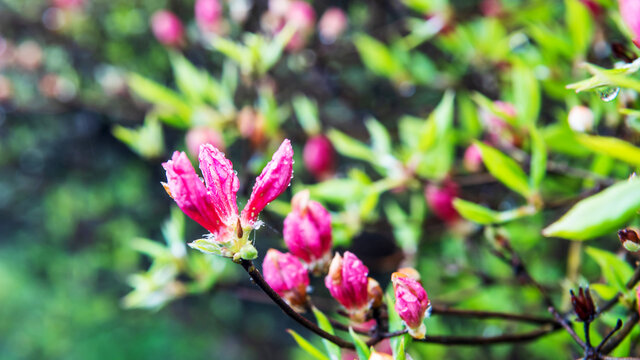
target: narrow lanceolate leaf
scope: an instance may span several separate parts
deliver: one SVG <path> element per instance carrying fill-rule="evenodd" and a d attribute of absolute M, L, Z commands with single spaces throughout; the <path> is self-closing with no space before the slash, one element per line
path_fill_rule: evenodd
<path fill-rule="evenodd" d="M 499 213 L 495 211 L 480 205 L 459 198 L 455 198 L 453 202 L 454 207 L 458 212 L 461 216 L 470 221 L 480 224 L 489 224 L 498 222 Z"/>
<path fill-rule="evenodd" d="M 498 150 L 481 142 L 475 142 L 481 151 L 484 164 L 492 175 L 506 186 L 509 188 L 525 197 L 529 197 L 532 192 L 526 175 L 518 163 Z"/>
<path fill-rule="evenodd" d="M 326 356 L 322 352 L 293 330 L 289 329 L 288 328 L 287 332 L 292 335 L 292 336 L 296 342 L 304 351 L 315 359 L 320 360 L 331 360 Z"/>
<path fill-rule="evenodd" d="M 633 166 L 640 167 L 640 148 L 637 147 L 623 140 L 612 137 L 595 136 L 583 134 L 577 136 L 578 142 L 595 152 L 606 155 L 625 162 Z"/>
<path fill-rule="evenodd" d="M 399 338 L 397 349 L 393 349 L 393 354 L 394 360 L 406 360 L 405 347 L 405 336 L 400 336 Z"/>
<path fill-rule="evenodd" d="M 349 332 L 353 340 L 356 350 L 357 353 L 360 360 L 368 360 L 370 355 L 370 350 L 367 346 L 365 342 L 361 339 L 359 335 L 356 334 L 352 327 L 349 327 Z"/>
<path fill-rule="evenodd" d="M 543 230 L 543 235 L 550 237 L 559 237 L 568 239 L 585 240 L 600 236 L 613 231 L 625 224 L 640 208 L 640 180 L 631 180 L 618 183 L 603 191 L 579 202 L 557 221 Z"/>
<path fill-rule="evenodd" d="M 531 134 L 531 151 L 532 153 L 531 158 L 530 181 L 531 187 L 536 190 L 539 189 L 540 185 L 546 174 L 547 154 L 546 145 L 544 139 L 538 130 L 532 126 L 530 130 Z"/>
<path fill-rule="evenodd" d="M 319 327 L 323 330 L 335 336 L 334 330 L 328 318 L 317 308 L 313 307 L 312 309 L 317 321 Z M 331 360 L 341 360 L 341 352 L 339 346 L 323 338 L 323 343 Z"/>

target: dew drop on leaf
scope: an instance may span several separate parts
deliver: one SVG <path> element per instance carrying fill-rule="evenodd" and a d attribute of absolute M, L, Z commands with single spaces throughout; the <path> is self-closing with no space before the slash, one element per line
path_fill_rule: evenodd
<path fill-rule="evenodd" d="M 606 102 L 610 102 L 614 100 L 618 95 L 620 91 L 620 87 L 604 87 L 596 89 L 601 99 L 602 100 Z"/>

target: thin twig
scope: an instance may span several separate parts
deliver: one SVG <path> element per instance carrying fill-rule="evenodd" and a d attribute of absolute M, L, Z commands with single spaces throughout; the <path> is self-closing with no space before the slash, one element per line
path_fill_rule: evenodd
<path fill-rule="evenodd" d="M 428 336 L 424 339 L 414 339 L 414 341 L 428 343 L 434 343 L 446 345 L 463 345 L 468 346 L 497 344 L 502 343 L 514 343 L 531 341 L 551 333 L 559 329 L 561 326 L 546 325 L 538 329 L 529 332 L 513 334 L 508 334 L 496 336 L 486 337 L 481 336 L 477 337 L 457 336 Z"/>
<path fill-rule="evenodd" d="M 577 343 L 584 349 L 586 348 L 586 344 L 579 337 L 571 326 L 570 323 L 559 314 L 554 307 L 549 307 L 549 311 L 554 317 L 561 325 L 572 337 L 576 343 Z"/>
<path fill-rule="evenodd" d="M 640 317 L 639 312 L 634 311 L 624 324 L 624 326 L 617 332 L 616 336 L 612 337 L 609 341 L 602 346 L 600 350 L 602 354 L 607 354 L 614 350 L 629 334 L 636 325 Z"/>
<path fill-rule="evenodd" d="M 596 350 L 599 353 L 604 345 L 611 337 L 615 333 L 622 327 L 622 322 L 619 318 L 618 320 L 615 327 L 607 334 L 597 347 Z"/>
<path fill-rule="evenodd" d="M 467 317 L 472 318 L 483 319 L 494 318 L 508 320 L 525 322 L 537 324 L 552 324 L 557 323 L 555 319 L 529 315 L 487 311 L 483 311 L 459 309 L 455 309 L 433 305 L 431 313 L 435 315 Z"/>

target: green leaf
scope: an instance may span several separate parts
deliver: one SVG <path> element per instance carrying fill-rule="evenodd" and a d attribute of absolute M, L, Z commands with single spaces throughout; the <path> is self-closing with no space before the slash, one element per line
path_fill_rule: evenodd
<path fill-rule="evenodd" d="M 200 251 L 204 253 L 217 255 L 222 257 L 222 251 L 220 247 L 216 243 L 212 243 L 212 242 L 205 239 L 198 239 L 194 241 L 189 243 L 188 242 L 189 247 Z"/>
<path fill-rule="evenodd" d="M 365 125 L 370 135 L 371 139 L 372 148 L 378 155 L 389 154 L 391 153 L 392 146 L 391 145 L 391 138 L 385 126 L 373 118 L 369 118 L 365 120 Z"/>
<path fill-rule="evenodd" d="M 498 222 L 499 214 L 498 212 L 477 204 L 459 198 L 455 198 L 453 202 L 453 206 L 458 212 L 461 216 L 470 221 L 480 224 L 490 224 Z"/>
<path fill-rule="evenodd" d="M 293 337 L 296 342 L 307 354 L 311 355 L 314 359 L 321 360 L 331 360 L 308 341 L 294 331 L 295 330 L 288 329 L 287 332 Z"/>
<path fill-rule="evenodd" d="M 617 138 L 611 137 L 596 136 L 584 134 L 578 134 L 577 137 L 578 142 L 595 152 L 606 155 L 625 162 L 636 167 L 640 167 L 640 148 L 637 147 L 623 140 Z"/>
<path fill-rule="evenodd" d="M 622 293 L 626 293 L 629 289 L 626 289 L 626 284 L 633 275 L 633 270 L 631 266 L 623 260 L 619 258 L 614 254 L 607 251 L 588 246 L 585 251 L 591 257 L 597 262 L 600 267 L 603 276 L 609 285 L 614 287 Z"/>
<path fill-rule="evenodd" d="M 307 135 L 311 136 L 320 133 L 321 127 L 318 114 L 317 103 L 302 95 L 298 95 L 293 98 L 292 103 L 297 119 Z"/>
<path fill-rule="evenodd" d="M 466 219 L 479 224 L 498 224 L 512 221 L 516 219 L 535 214 L 536 210 L 534 206 L 528 205 L 501 212 L 498 212 L 477 204 L 458 198 L 453 201 L 454 208 Z"/>
<path fill-rule="evenodd" d="M 148 79 L 137 74 L 133 73 L 128 76 L 128 84 L 132 91 L 145 100 L 153 104 L 162 111 L 169 111 L 179 116 L 177 117 L 160 117 L 164 120 L 167 121 L 169 125 L 177 127 L 185 128 L 189 125 L 191 113 L 191 109 L 187 103 L 183 100 L 181 96 L 174 91 L 154 81 Z"/>
<path fill-rule="evenodd" d="M 150 115 L 145 118 L 144 124 L 136 129 L 132 129 L 118 125 L 114 126 L 112 130 L 113 135 L 128 146 L 139 155 L 148 159 L 156 158 L 164 153 L 164 140 L 162 127 L 155 116 Z"/>
<path fill-rule="evenodd" d="M 530 196 L 532 192 L 526 175 L 517 163 L 512 159 L 498 150 L 481 142 L 477 141 L 475 143 L 481 151 L 483 161 L 486 167 L 493 176 L 509 188 L 520 194 L 526 198 Z"/>
<path fill-rule="evenodd" d="M 517 118 L 521 124 L 535 124 L 540 110 L 541 97 L 540 92 L 540 87 L 531 67 L 523 63 L 518 61 L 515 65 L 512 71 L 514 104 L 517 111 Z"/>
<path fill-rule="evenodd" d="M 361 142 L 335 129 L 330 129 L 327 134 L 337 151 L 341 154 L 345 156 L 366 161 L 371 163 L 371 162 L 375 161 L 375 156 L 372 150 L 368 146 Z"/>
<path fill-rule="evenodd" d="M 545 142 L 539 131 L 533 126 L 530 129 L 532 154 L 531 159 L 530 182 L 532 189 L 538 190 L 542 181 L 544 178 L 546 173 L 547 155 L 547 151 Z"/>
<path fill-rule="evenodd" d="M 315 307 L 311 307 L 317 321 L 319 327 L 323 330 L 335 336 L 334 330 L 329 320 L 320 310 Z M 341 354 L 340 347 L 330 341 L 323 339 L 323 343 L 328 353 L 331 360 L 342 360 Z"/>
<path fill-rule="evenodd" d="M 349 327 L 349 332 L 353 340 L 356 350 L 357 353 L 360 360 L 368 360 L 370 355 L 370 350 L 366 344 L 360 337 L 358 334 L 356 334 L 352 327 Z"/>
<path fill-rule="evenodd" d="M 209 100 L 217 102 L 222 91 L 220 86 L 207 72 L 196 67 L 183 56 L 175 53 L 170 57 L 176 83 L 181 92 L 190 100 L 198 102 Z"/>
<path fill-rule="evenodd" d="M 363 34 L 358 34 L 354 36 L 354 43 L 364 64 L 369 70 L 378 75 L 390 77 L 403 70 L 399 63 L 397 63 L 393 55 L 386 45 L 367 35 Z"/>
<path fill-rule="evenodd" d="M 394 360 L 404 360 L 406 359 L 405 346 L 405 336 L 401 336 L 400 335 L 397 347 L 394 349 L 392 349 L 393 355 Z"/>
<path fill-rule="evenodd" d="M 640 208 L 640 180 L 630 180 L 617 183 L 601 192 L 580 201 L 558 220 L 543 230 L 543 235 L 549 237 L 559 237 L 568 239 L 585 240 L 606 234 L 624 225 Z"/>
<path fill-rule="evenodd" d="M 589 288 L 597 293 L 599 297 L 603 299 L 604 300 L 611 300 L 617 295 L 618 291 L 615 287 L 604 284 L 597 283 L 589 284 Z"/>
<path fill-rule="evenodd" d="M 565 21 L 567 25 L 573 46 L 573 50 L 574 54 L 584 55 L 588 49 L 592 39 L 593 33 L 593 25 L 592 16 L 588 8 L 579 0 L 565 0 L 565 5 L 566 9 L 565 16 Z"/>

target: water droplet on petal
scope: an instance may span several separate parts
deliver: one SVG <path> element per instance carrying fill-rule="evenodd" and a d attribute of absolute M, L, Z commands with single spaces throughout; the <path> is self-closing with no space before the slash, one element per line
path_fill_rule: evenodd
<path fill-rule="evenodd" d="M 620 87 L 603 87 L 596 89 L 596 90 L 602 100 L 606 102 L 610 102 L 614 100 L 618 95 L 620 91 Z"/>

